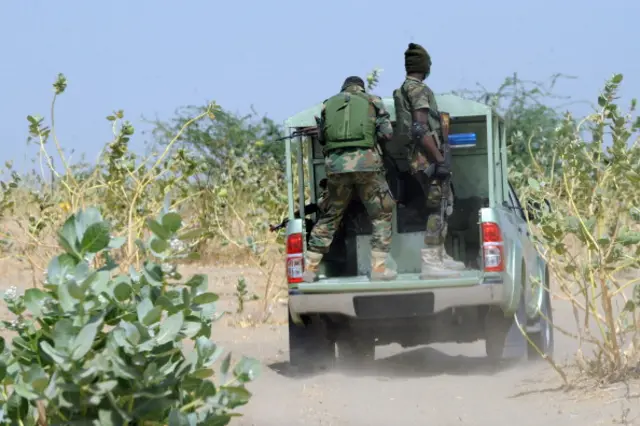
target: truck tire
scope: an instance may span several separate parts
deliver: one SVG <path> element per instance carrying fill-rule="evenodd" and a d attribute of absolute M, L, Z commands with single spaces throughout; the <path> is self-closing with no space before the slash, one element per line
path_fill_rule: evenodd
<path fill-rule="evenodd" d="M 375 339 L 362 336 L 352 335 L 351 336 L 347 335 L 338 339 L 336 343 L 338 352 L 337 357 L 339 365 L 346 368 L 353 369 L 365 367 L 374 361 L 375 357 Z"/>
<path fill-rule="evenodd" d="M 548 357 L 553 357 L 554 351 L 554 332 L 551 299 L 549 291 L 545 289 L 540 308 L 540 314 L 538 320 L 538 330 L 534 332 L 529 332 L 528 337 L 542 353 L 544 355 Z M 540 360 L 540 355 L 536 349 L 530 344 L 528 344 L 528 360 Z"/>
<path fill-rule="evenodd" d="M 301 316 L 304 324 L 298 325 L 294 323 L 289 313 L 288 324 L 289 348 L 289 360 L 292 367 L 305 372 L 331 368 L 335 361 L 335 343 L 328 339 L 325 325 L 321 317 L 317 316 Z"/>

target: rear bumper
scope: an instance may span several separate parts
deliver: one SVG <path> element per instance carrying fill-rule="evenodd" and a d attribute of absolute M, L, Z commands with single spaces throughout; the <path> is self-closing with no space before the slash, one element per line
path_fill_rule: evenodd
<path fill-rule="evenodd" d="M 406 295 L 426 293 L 432 293 L 434 297 L 433 314 L 457 307 L 484 305 L 502 305 L 504 296 L 503 284 L 494 282 L 468 286 L 402 290 L 391 290 L 365 293 L 369 296 L 380 295 Z M 339 314 L 358 319 L 354 303 L 354 297 L 363 296 L 363 292 L 303 293 L 291 292 L 289 296 L 289 308 L 294 319 L 302 314 Z"/>

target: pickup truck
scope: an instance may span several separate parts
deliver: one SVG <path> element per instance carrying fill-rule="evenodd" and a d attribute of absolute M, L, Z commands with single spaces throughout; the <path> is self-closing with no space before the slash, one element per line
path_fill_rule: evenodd
<path fill-rule="evenodd" d="M 288 223 L 286 229 L 286 261 L 288 289 L 290 363 L 301 368 L 327 367 L 337 361 L 356 365 L 373 360 L 376 346 L 397 343 L 406 348 L 438 342 L 469 342 L 485 340 L 487 357 L 494 360 L 540 356 L 526 341 L 532 341 L 544 355 L 552 356 L 554 341 L 548 268 L 529 235 L 528 221 L 535 221 L 534 212 L 523 209 L 507 175 L 507 152 L 504 120 L 488 106 L 450 94 L 436 96 L 439 107 L 450 115 L 449 136 L 452 155 L 452 175 L 454 210 L 448 221 L 447 253 L 468 267 L 456 278 L 420 280 L 420 255 L 425 227 L 424 194 L 409 172 L 406 147 L 389 142 L 384 155 L 386 176 L 396 202 L 393 214 L 392 255 L 398 265 L 398 278 L 393 281 L 373 281 L 369 280 L 371 222 L 357 197 L 350 204 L 328 254 L 324 257 L 317 283 L 302 282 L 303 259 L 308 233 L 303 220 L 294 217 L 294 210 L 303 209 L 308 195 L 314 203 L 321 179 L 325 177 L 322 147 L 312 132 L 322 105 L 316 105 L 287 119 L 284 126 L 291 136 L 285 140 L 288 189 Z M 395 118 L 393 98 L 382 98 L 393 122 Z M 518 323 L 528 336 L 527 340 Z"/>

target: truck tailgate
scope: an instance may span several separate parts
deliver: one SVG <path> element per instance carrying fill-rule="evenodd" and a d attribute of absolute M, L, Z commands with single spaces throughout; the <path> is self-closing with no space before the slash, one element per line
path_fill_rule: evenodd
<path fill-rule="evenodd" d="M 467 271 L 462 271 L 458 277 L 424 280 L 420 279 L 419 274 L 415 273 L 400 273 L 394 281 L 370 281 L 367 275 L 347 277 L 339 277 L 325 278 L 313 283 L 301 283 L 297 284 L 297 288 L 301 293 L 353 292 L 357 292 L 405 290 L 424 290 L 434 288 L 470 286 L 480 284 L 483 280 L 484 274 L 478 270 L 469 270 Z"/>
<path fill-rule="evenodd" d="M 462 272 L 459 277 L 445 279 L 421 280 L 416 273 L 399 274 L 395 281 L 371 281 L 365 276 L 326 278 L 314 283 L 299 283 L 297 287 L 291 286 L 289 290 L 289 305 L 291 314 L 295 319 L 299 314 L 316 313 L 340 314 L 357 318 L 370 318 L 385 315 L 390 317 L 424 315 L 433 314 L 453 307 L 486 305 L 500 305 L 504 297 L 503 286 L 500 275 L 471 270 Z"/>

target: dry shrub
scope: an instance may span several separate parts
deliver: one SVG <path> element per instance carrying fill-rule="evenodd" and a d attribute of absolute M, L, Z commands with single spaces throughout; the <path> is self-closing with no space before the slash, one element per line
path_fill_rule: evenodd
<path fill-rule="evenodd" d="M 614 75 L 606 84 L 598 100 L 599 110 L 577 124 L 569 114 L 555 133 L 555 157 L 551 167 L 542 167 L 532 155 L 532 165 L 520 172 L 529 185 L 522 190 L 525 203 L 537 219 L 530 229 L 538 244 L 539 251 L 548 264 L 556 285 L 554 291 L 559 298 L 567 300 L 573 308 L 580 348 L 577 360 L 581 372 L 600 383 L 610 383 L 640 376 L 640 280 L 627 272 L 640 268 L 640 150 L 638 135 L 640 121 L 635 116 L 635 100 L 628 111 L 622 111 L 616 103 L 616 97 L 623 75 Z"/>
<path fill-rule="evenodd" d="M 49 259 L 57 249 L 57 232 L 70 212 L 95 205 L 110 223 L 117 238 L 124 241 L 122 248 L 111 251 L 123 270 L 131 266 L 140 267 L 141 248 L 150 235 L 145 229 L 147 218 L 156 217 L 163 210 L 178 210 L 184 219 L 186 227 L 204 230 L 194 242 L 200 257 L 185 258 L 184 263 L 248 265 L 259 269 L 266 282 L 264 291 L 250 289 L 251 293 L 259 293 L 265 313 L 284 287 L 281 264 L 282 236 L 269 231 L 269 224 L 280 221 L 286 209 L 286 183 L 280 158 L 265 154 L 263 140 L 240 140 L 241 148 L 216 158 L 216 163 L 196 149 L 189 148 L 189 138 L 198 135 L 191 130 L 201 122 L 215 123 L 218 114 L 228 119 L 225 112 L 213 103 L 180 121 L 172 134 L 147 157 L 139 156 L 129 150 L 129 143 L 136 130 L 125 120 L 123 111 L 116 111 L 107 117 L 113 131 L 113 140 L 105 145 L 97 164 L 70 164 L 55 133 L 55 101 L 66 89 L 66 78 L 60 74 L 54 85 L 55 94 L 51 106 L 50 126 L 40 116 L 29 116 L 29 135 L 39 148 L 38 167 L 29 173 L 20 174 L 13 170 L 10 163 L 6 163 L 5 178 L 0 187 L 0 257 L 15 259 L 27 266 L 32 272 L 34 286 L 38 285 Z M 56 163 L 63 165 L 60 171 L 54 167 L 51 144 L 57 153 Z M 240 139 L 246 135 L 234 128 Z"/>

